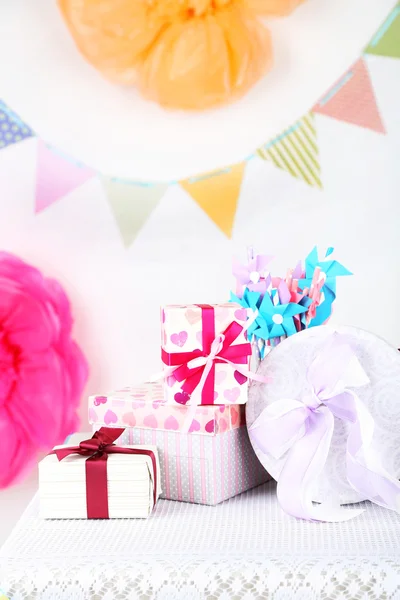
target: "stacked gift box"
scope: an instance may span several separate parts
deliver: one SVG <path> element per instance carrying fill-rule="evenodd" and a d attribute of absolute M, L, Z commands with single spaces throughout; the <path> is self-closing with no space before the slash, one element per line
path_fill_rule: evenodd
<path fill-rule="evenodd" d="M 107 394 L 91 396 L 89 400 L 89 420 L 95 430 L 102 426 L 126 428 L 117 442 L 121 444 L 152 444 L 158 448 L 160 458 L 162 498 L 213 505 L 269 480 L 269 476 L 259 462 L 251 446 L 245 425 L 244 406 L 247 400 L 249 383 L 248 372 L 251 349 L 246 332 L 247 312 L 235 303 L 218 305 L 188 305 L 166 306 L 161 309 L 161 348 L 164 370 L 161 381 L 144 383 Z"/>

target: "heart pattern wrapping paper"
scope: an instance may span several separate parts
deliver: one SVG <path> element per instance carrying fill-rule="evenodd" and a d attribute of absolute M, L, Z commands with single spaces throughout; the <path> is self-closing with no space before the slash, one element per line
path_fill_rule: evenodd
<path fill-rule="evenodd" d="M 215 305 L 172 305 L 164 306 L 161 310 L 161 341 L 163 357 L 165 368 L 165 395 L 167 403 L 183 405 L 228 404 L 246 404 L 248 391 L 248 378 L 241 372 L 249 367 L 249 357 L 245 355 L 241 363 L 237 365 L 223 361 L 215 363 L 214 384 L 211 396 L 204 399 L 201 381 L 190 394 L 182 388 L 185 381 L 178 381 L 173 372 L 169 373 L 168 368 L 173 364 L 182 364 L 193 359 L 195 354 L 200 354 L 204 349 L 204 331 L 205 323 L 203 306 L 207 306 L 213 310 L 214 316 L 213 331 L 211 335 L 212 340 L 220 334 L 224 333 L 234 322 L 242 328 L 240 332 L 231 344 L 231 349 L 248 343 L 245 328 L 245 324 L 247 320 L 247 311 L 235 303 L 227 303 Z M 182 356 L 181 363 L 179 356 Z"/>
<path fill-rule="evenodd" d="M 189 407 L 167 404 L 164 395 L 163 383 L 144 383 L 139 385 L 128 387 L 102 395 L 94 395 L 89 398 L 88 411 L 89 423 L 96 426 L 121 427 L 134 427 L 148 429 L 156 429 L 166 431 L 186 431 L 192 434 L 213 435 L 241 427 L 245 422 L 244 406 L 224 405 Z"/>

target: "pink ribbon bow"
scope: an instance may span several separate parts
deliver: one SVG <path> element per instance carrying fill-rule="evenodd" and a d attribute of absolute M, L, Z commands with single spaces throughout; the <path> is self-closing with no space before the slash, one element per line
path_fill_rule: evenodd
<path fill-rule="evenodd" d="M 207 405 L 214 404 L 215 369 L 215 365 L 219 363 L 228 363 L 245 376 L 260 381 L 267 382 L 266 378 L 254 374 L 247 368 L 248 358 L 252 354 L 251 343 L 233 344 L 245 328 L 234 320 L 223 333 L 216 335 L 214 309 L 211 305 L 199 305 L 202 311 L 202 350 L 197 349 L 189 352 L 168 353 L 162 349 L 162 362 L 170 367 L 163 372 L 163 377 L 173 375 L 176 380 L 183 383 L 181 389 L 190 396 L 199 385 L 201 392 L 201 404 Z"/>

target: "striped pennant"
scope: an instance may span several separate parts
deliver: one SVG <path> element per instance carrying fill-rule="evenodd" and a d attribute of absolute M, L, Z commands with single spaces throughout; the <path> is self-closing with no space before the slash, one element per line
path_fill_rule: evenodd
<path fill-rule="evenodd" d="M 263 159 L 272 161 L 279 168 L 286 171 L 294 177 L 301 179 L 311 186 L 322 188 L 322 183 L 320 177 L 320 167 L 318 155 L 317 139 L 313 113 L 309 113 L 288 129 L 271 141 L 256 150 L 257 154 Z"/>

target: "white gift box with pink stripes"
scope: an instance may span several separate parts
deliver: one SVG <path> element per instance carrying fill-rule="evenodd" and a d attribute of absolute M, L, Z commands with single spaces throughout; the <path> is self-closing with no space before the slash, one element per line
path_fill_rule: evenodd
<path fill-rule="evenodd" d="M 149 444 L 157 446 L 160 458 L 162 498 L 173 500 L 203 504 L 214 505 L 263 483 L 271 478 L 259 462 L 251 446 L 246 427 L 240 428 L 209 436 L 166 431 L 134 428 L 127 428 L 116 443 L 123 444 Z"/>

